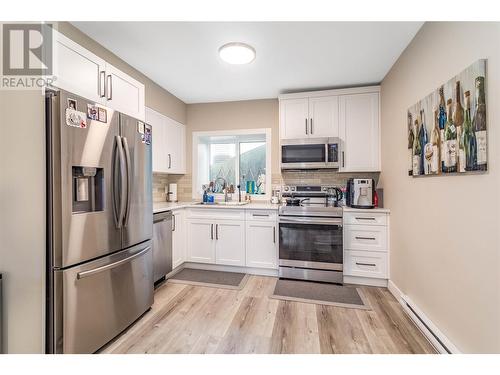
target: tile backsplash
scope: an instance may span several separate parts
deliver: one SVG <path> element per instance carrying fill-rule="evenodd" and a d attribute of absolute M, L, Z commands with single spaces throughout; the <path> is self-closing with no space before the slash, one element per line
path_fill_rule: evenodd
<path fill-rule="evenodd" d="M 272 185 L 332 185 L 341 187 L 346 185 L 349 178 L 371 178 L 375 180 L 375 186 L 378 182 L 380 173 L 376 172 L 342 173 L 330 171 L 291 171 L 287 172 L 277 173 L 272 174 Z M 178 183 L 178 201 L 192 201 L 192 176 L 189 174 L 183 175 L 163 174 L 153 173 L 153 202 L 166 202 L 167 196 L 165 186 L 168 192 L 168 183 Z"/>

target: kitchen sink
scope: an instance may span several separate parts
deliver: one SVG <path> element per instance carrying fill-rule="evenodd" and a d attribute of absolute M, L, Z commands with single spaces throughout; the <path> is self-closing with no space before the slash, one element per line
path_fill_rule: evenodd
<path fill-rule="evenodd" d="M 212 206 L 212 205 L 219 206 L 241 206 L 245 205 L 249 203 L 248 201 L 241 201 L 243 202 L 235 201 L 230 201 L 226 202 L 220 201 L 218 201 L 213 203 L 209 203 L 201 202 L 195 204 L 199 205 L 203 205 Z"/>

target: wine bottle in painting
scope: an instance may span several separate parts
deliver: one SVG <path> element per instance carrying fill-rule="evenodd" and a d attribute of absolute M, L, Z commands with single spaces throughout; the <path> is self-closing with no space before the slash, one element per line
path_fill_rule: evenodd
<path fill-rule="evenodd" d="M 428 135 L 425 122 L 425 115 L 424 110 L 420 110 L 420 126 L 419 139 L 421 147 L 421 156 L 420 163 L 421 161 L 420 172 L 422 174 L 428 174 L 426 173 L 425 164 L 425 147 L 428 142 Z"/>
<path fill-rule="evenodd" d="M 461 92 L 460 81 L 457 81 L 455 85 L 455 103 L 453 113 L 453 124 L 455 125 L 457 136 L 458 148 L 457 171 L 460 172 L 465 172 L 465 151 L 460 141 L 462 133 L 462 128 L 464 121 L 464 110 L 461 103 Z"/>
<path fill-rule="evenodd" d="M 471 117 L 470 100 L 470 91 L 466 91 L 464 94 L 465 98 L 465 116 L 462 135 L 460 142 L 462 146 L 463 144 L 465 163 L 465 171 L 472 171 L 476 169 L 477 161 L 477 146 L 475 134 L 472 127 Z"/>
<path fill-rule="evenodd" d="M 418 119 L 415 120 L 414 132 L 415 136 L 414 135 L 413 150 L 413 176 L 417 176 L 420 175 L 421 159 L 422 152 L 421 148 L 421 144 L 419 140 L 418 133 L 419 135 L 419 126 Z"/>
<path fill-rule="evenodd" d="M 412 115 L 408 110 L 408 164 L 408 175 L 412 177 L 413 171 L 413 149 L 414 135 L 413 130 Z"/>
<path fill-rule="evenodd" d="M 446 108 L 446 104 L 444 96 L 444 88 L 442 85 L 439 91 L 439 97 L 440 95 L 439 104 L 439 116 L 438 120 L 440 133 L 440 143 L 441 141 L 440 148 L 441 170 L 444 170 L 444 130 L 446 125 L 447 119 Z"/>
<path fill-rule="evenodd" d="M 441 170 L 441 162 L 440 153 L 441 145 L 439 123 L 439 111 L 435 109 L 434 114 L 434 126 L 431 133 L 430 144 L 429 150 L 430 154 L 429 157 L 430 169 L 429 174 L 439 174 Z"/>
<path fill-rule="evenodd" d="M 473 124 L 477 145 L 477 170 L 486 171 L 487 169 L 487 144 L 486 121 L 486 107 L 485 98 L 484 77 L 480 76 L 475 79 L 476 97 L 476 105 Z"/>
<path fill-rule="evenodd" d="M 444 135 L 445 139 L 444 156 L 445 161 L 444 166 L 443 172 L 452 173 L 457 171 L 457 139 L 456 128 L 453 123 L 452 112 L 452 99 L 448 99 L 447 106 L 447 120 Z"/>

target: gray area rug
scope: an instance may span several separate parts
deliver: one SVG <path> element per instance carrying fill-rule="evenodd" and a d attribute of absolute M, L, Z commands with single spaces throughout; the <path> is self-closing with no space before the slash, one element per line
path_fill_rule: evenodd
<path fill-rule="evenodd" d="M 184 268 L 168 279 L 168 282 L 210 287 L 232 289 L 240 290 L 244 287 L 249 276 L 245 273 L 205 270 L 188 268 Z"/>
<path fill-rule="evenodd" d="M 308 303 L 360 309 L 370 310 L 371 308 L 361 290 L 351 286 L 343 286 L 332 284 L 320 283 L 305 281 L 281 279 L 277 281 L 273 294 L 269 298 Z"/>

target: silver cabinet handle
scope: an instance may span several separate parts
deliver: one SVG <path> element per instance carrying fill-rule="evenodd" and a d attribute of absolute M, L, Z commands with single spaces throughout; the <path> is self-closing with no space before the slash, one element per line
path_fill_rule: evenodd
<path fill-rule="evenodd" d="M 355 236 L 356 239 L 361 240 L 376 240 L 376 238 L 372 237 L 365 237 L 359 236 Z"/>
<path fill-rule="evenodd" d="M 343 150 L 342 153 L 342 167 L 345 167 L 345 154 Z"/>
<path fill-rule="evenodd" d="M 98 91 L 99 97 L 103 98 L 104 96 L 105 98 L 105 79 L 106 79 L 105 75 L 105 71 L 101 71 L 99 72 Z"/>
<path fill-rule="evenodd" d="M 269 214 L 252 214 L 253 217 L 269 217 Z"/>
<path fill-rule="evenodd" d="M 132 170 L 130 153 L 128 145 L 127 138 L 122 136 L 123 147 L 125 154 L 126 163 L 127 179 L 127 201 L 124 219 L 124 226 L 127 227 L 130 215 L 130 211 L 132 192 L 131 193 L 132 187 Z"/>
<path fill-rule="evenodd" d="M 216 224 L 215 229 L 216 236 L 216 240 L 220 239 L 219 238 L 218 233 L 218 224 Z"/>
<path fill-rule="evenodd" d="M 277 227 L 273 226 L 273 243 L 276 243 L 276 228 Z"/>
<path fill-rule="evenodd" d="M 308 121 L 306 117 L 305 122 L 305 130 L 307 136 L 308 134 Z"/>
<path fill-rule="evenodd" d="M 107 78 L 107 87 L 108 91 L 107 100 L 112 100 L 112 75 L 108 75 Z"/>
<path fill-rule="evenodd" d="M 171 155 L 169 152 L 168 156 L 169 160 L 169 164 L 168 169 L 171 169 Z"/>
<path fill-rule="evenodd" d="M 215 225 L 211 224 L 211 240 L 215 239 L 214 238 L 213 231 L 213 226 Z"/>
<path fill-rule="evenodd" d="M 373 263 L 364 263 L 356 262 L 356 265 L 363 266 L 369 266 L 374 267 L 377 265 Z"/>
<path fill-rule="evenodd" d="M 313 120 L 311 117 L 310 122 L 310 133 L 312 136 L 313 132 Z"/>
<path fill-rule="evenodd" d="M 77 273 L 77 279 L 82 279 L 110 269 L 115 268 L 122 264 L 127 263 L 136 258 L 144 254 L 152 248 L 149 246 L 144 249 L 128 257 L 107 265 L 102 266 L 94 269 Z"/>
<path fill-rule="evenodd" d="M 377 220 L 373 217 L 355 217 L 356 220 L 374 220 L 372 221 Z"/>
<path fill-rule="evenodd" d="M 176 229 L 176 215 L 172 215 L 172 231 L 173 233 Z"/>

